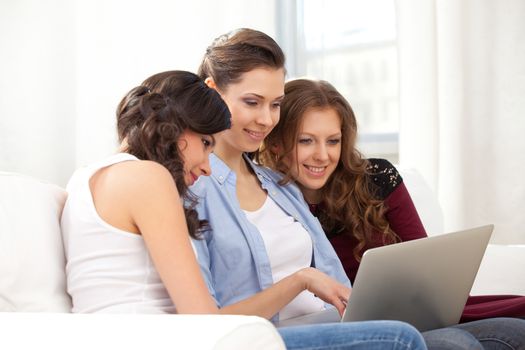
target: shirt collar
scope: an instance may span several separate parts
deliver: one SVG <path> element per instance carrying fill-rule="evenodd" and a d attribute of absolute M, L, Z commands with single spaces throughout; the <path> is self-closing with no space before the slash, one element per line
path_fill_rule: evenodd
<path fill-rule="evenodd" d="M 235 176 L 235 174 L 219 157 L 212 153 L 209 157 L 210 165 L 212 171 L 211 176 L 217 180 L 220 184 L 224 183 L 230 174 Z M 270 182 L 272 181 L 270 177 L 266 172 L 264 167 L 258 165 L 251 160 L 246 153 L 242 155 L 244 158 L 251 167 L 261 182 Z"/>
<path fill-rule="evenodd" d="M 227 177 L 231 174 L 235 175 L 233 171 L 217 156 L 215 154 L 211 153 L 209 157 L 211 172 L 211 176 L 217 180 L 220 184 L 222 184 L 226 181 Z"/>
<path fill-rule="evenodd" d="M 271 179 L 269 175 L 268 175 L 266 170 L 264 167 L 257 164 L 249 158 L 248 154 L 244 152 L 243 156 L 244 158 L 251 167 L 262 183 L 263 180 L 270 183 Z"/>

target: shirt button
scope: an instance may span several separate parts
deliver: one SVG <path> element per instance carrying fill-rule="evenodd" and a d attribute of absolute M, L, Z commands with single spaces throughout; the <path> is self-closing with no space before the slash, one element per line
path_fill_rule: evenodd
<path fill-rule="evenodd" d="M 222 180 L 223 180 L 223 176 L 219 176 L 219 179 Z"/>

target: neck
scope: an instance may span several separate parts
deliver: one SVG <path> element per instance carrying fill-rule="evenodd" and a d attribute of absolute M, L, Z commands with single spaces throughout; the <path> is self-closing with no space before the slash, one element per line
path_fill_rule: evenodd
<path fill-rule="evenodd" d="M 305 199 L 308 204 L 317 204 L 321 203 L 322 200 L 321 195 L 321 191 L 318 189 L 309 189 L 302 187 L 304 186 L 299 185 Z"/>
<path fill-rule="evenodd" d="M 251 174 L 249 167 L 244 160 L 243 156 L 243 152 L 236 149 L 234 149 L 225 143 L 221 142 L 217 142 L 214 150 L 214 154 L 218 157 L 231 169 L 236 173 L 237 177 L 241 176 L 245 174 Z"/>

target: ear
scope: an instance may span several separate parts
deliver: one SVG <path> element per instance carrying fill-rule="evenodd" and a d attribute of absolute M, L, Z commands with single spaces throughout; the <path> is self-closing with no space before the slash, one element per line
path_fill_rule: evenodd
<path fill-rule="evenodd" d="M 215 82 L 212 77 L 207 77 L 204 81 L 206 85 L 210 88 L 213 88 L 211 89 L 217 90 L 217 87 Z"/>
<path fill-rule="evenodd" d="M 181 135 L 177 141 L 178 146 L 180 151 L 184 151 L 188 146 L 188 142 L 184 135 L 185 134 Z"/>

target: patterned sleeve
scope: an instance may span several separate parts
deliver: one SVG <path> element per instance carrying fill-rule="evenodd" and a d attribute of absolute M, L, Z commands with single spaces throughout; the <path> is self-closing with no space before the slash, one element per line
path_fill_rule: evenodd
<path fill-rule="evenodd" d="M 401 177 L 398 171 L 389 161 L 382 159 L 369 159 L 369 164 L 368 169 L 372 182 L 375 186 L 377 198 L 384 200 L 387 207 L 387 211 L 386 216 L 391 228 L 399 237 L 402 241 L 406 241 L 426 237 L 427 234 L 408 191 L 405 186 Z"/>
<path fill-rule="evenodd" d="M 386 159 L 370 158 L 368 161 L 367 171 L 373 184 L 374 191 L 377 198 L 384 200 L 401 184 L 403 180 L 396 168 Z"/>

